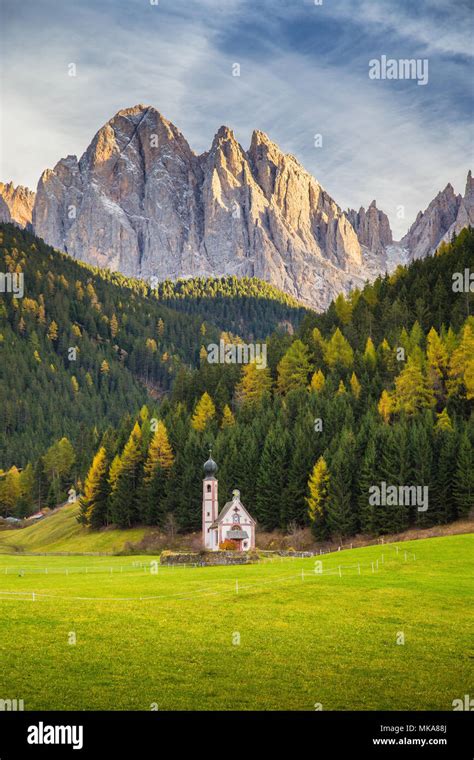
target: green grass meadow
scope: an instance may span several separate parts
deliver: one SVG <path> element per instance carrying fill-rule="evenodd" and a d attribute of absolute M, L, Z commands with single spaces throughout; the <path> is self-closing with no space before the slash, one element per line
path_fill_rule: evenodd
<path fill-rule="evenodd" d="M 73 504 L 62 508 L 44 519 L 26 528 L 0 531 L 0 553 L 29 552 L 50 552 L 85 553 L 89 552 L 108 553 L 116 553 L 124 548 L 125 544 L 139 541 L 152 529 L 144 527 L 139 527 L 126 530 L 120 530 L 115 528 L 93 531 L 80 525 L 76 518 L 79 513 L 79 505 Z"/>
<path fill-rule="evenodd" d="M 24 699 L 25 710 L 151 710 L 153 705 L 162 710 L 313 710 L 318 702 L 324 710 L 451 710 L 453 700 L 473 691 L 473 621 L 474 535 L 457 535 L 398 544 L 363 548 L 322 556 L 323 574 L 315 574 L 315 559 L 287 559 L 247 566 L 195 568 L 159 568 L 157 575 L 150 571 L 151 557 L 20 556 L 16 554 L 0 554 L 0 698 Z M 401 631 L 406 643 L 396 644 Z M 76 644 L 68 643 L 74 631 Z"/>

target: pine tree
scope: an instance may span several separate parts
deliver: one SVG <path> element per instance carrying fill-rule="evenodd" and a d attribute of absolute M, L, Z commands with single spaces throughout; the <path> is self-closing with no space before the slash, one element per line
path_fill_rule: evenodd
<path fill-rule="evenodd" d="M 454 433 L 448 415 L 444 416 L 445 409 L 442 414 L 438 416 L 438 422 L 435 428 L 435 445 L 433 461 L 432 486 L 429 506 L 432 523 L 446 523 L 454 519 L 456 515 L 456 509 L 453 495 L 456 469 L 456 447 L 457 437 Z"/>
<path fill-rule="evenodd" d="M 309 495 L 306 499 L 308 509 L 308 513 L 311 524 L 312 532 L 318 540 L 325 540 L 328 536 L 327 512 L 328 508 L 330 475 L 325 459 L 321 456 L 314 465 L 311 475 L 308 481 L 308 487 Z"/>
<path fill-rule="evenodd" d="M 463 377 L 466 399 L 471 402 L 474 398 L 474 359 L 467 362 Z"/>
<path fill-rule="evenodd" d="M 257 495 L 255 507 L 257 520 L 268 530 L 272 530 L 280 526 L 281 518 L 280 510 L 282 497 L 286 483 L 287 458 L 288 454 L 288 435 L 285 429 L 279 423 L 271 427 L 267 435 L 263 449 L 257 479 Z"/>
<path fill-rule="evenodd" d="M 466 431 L 461 437 L 457 457 L 454 484 L 454 502 L 458 517 L 467 517 L 474 507 L 474 463 L 473 448 Z"/>
<path fill-rule="evenodd" d="M 170 495 L 167 501 L 168 511 L 175 516 L 181 531 L 186 532 L 200 530 L 202 518 L 201 506 L 202 502 L 202 487 L 204 452 L 198 434 L 192 429 L 183 447 L 178 451 L 170 485 Z M 222 494 L 218 497 L 222 500 Z"/>
<path fill-rule="evenodd" d="M 341 538 L 353 534 L 357 524 L 357 518 L 353 503 L 354 491 L 355 457 L 355 440 L 352 431 L 345 429 L 341 435 L 339 445 L 332 457 L 329 466 L 330 473 L 329 494 L 327 509 L 327 524 L 330 535 Z"/>
<path fill-rule="evenodd" d="M 47 451 L 43 458 L 45 471 L 48 477 L 50 484 L 47 500 L 50 507 L 55 507 L 65 498 L 66 488 L 71 484 L 71 480 L 73 476 L 73 469 L 76 458 L 74 449 L 70 441 L 65 436 L 62 439 L 51 446 Z"/>
<path fill-rule="evenodd" d="M 361 392 L 361 385 L 355 373 L 353 372 L 350 379 L 350 383 L 351 389 L 353 394 L 356 399 L 359 399 Z"/>
<path fill-rule="evenodd" d="M 446 389 L 445 385 L 448 363 L 448 352 L 445 345 L 435 329 L 432 327 L 427 337 L 427 357 L 428 377 L 437 399 L 441 403 L 446 399 Z"/>
<path fill-rule="evenodd" d="M 166 509 L 167 491 L 171 469 L 174 463 L 174 455 L 170 444 L 166 427 L 163 421 L 159 420 L 149 446 L 146 460 L 144 466 L 140 503 L 140 513 L 142 520 L 148 524 L 163 525 Z"/>
<path fill-rule="evenodd" d="M 228 404 L 224 404 L 223 412 L 221 424 L 221 428 L 224 429 L 235 425 L 235 418 Z"/>
<path fill-rule="evenodd" d="M 314 415 L 302 408 L 293 428 L 287 483 L 282 499 L 281 518 L 281 524 L 287 528 L 292 522 L 301 526 L 309 524 L 308 509 L 306 500 L 308 485 L 308 477 L 312 470 L 317 455 L 323 451 L 323 442 L 321 433 L 315 433 L 314 426 Z"/>
<path fill-rule="evenodd" d="M 331 338 L 325 347 L 324 358 L 327 365 L 332 368 L 338 366 L 342 368 L 349 368 L 352 366 L 354 359 L 354 353 L 347 339 L 344 337 L 339 328 L 336 328 Z"/>
<path fill-rule="evenodd" d="M 474 390 L 472 386 L 472 363 L 474 355 L 474 329 L 469 320 L 463 328 L 460 341 L 458 346 L 452 353 L 449 362 L 449 371 L 448 390 L 450 396 L 457 395 L 466 396 L 466 390 L 468 397 L 473 397 Z M 465 382 L 467 373 L 468 387 L 467 389 Z"/>
<path fill-rule="evenodd" d="M 138 521 L 139 513 L 139 491 L 143 466 L 142 433 L 140 426 L 136 422 L 119 460 L 112 474 L 115 480 L 111 494 L 110 505 L 110 514 L 112 522 L 121 528 L 131 527 Z"/>
<path fill-rule="evenodd" d="M 399 423 L 393 428 L 387 427 L 382 429 L 379 444 L 380 450 L 378 472 L 380 480 L 386 482 L 387 486 L 404 486 L 408 484 L 410 475 L 410 465 L 409 444 L 406 427 L 403 423 Z M 408 527 L 410 516 L 409 506 L 397 499 L 397 503 L 375 506 L 374 511 L 373 529 L 376 534 L 393 533 L 401 532 Z"/>
<path fill-rule="evenodd" d="M 92 528 L 96 529 L 108 524 L 108 501 L 109 493 L 107 455 L 105 447 L 101 447 L 94 457 L 92 464 L 87 475 L 84 487 L 84 491 L 79 501 L 80 505 L 79 522 Z"/>
<path fill-rule="evenodd" d="M 214 419 L 216 411 L 215 406 L 211 398 L 207 392 L 204 392 L 197 405 L 191 423 L 194 430 L 201 432 L 205 430 L 210 422 Z"/>
<path fill-rule="evenodd" d="M 114 312 L 110 320 L 110 328 L 111 338 L 115 338 L 118 332 L 119 327 L 117 318 L 115 314 Z"/>
<path fill-rule="evenodd" d="M 8 471 L 4 477 L 0 479 L 0 507 L 2 510 L 4 517 L 11 516 L 14 514 L 20 495 L 21 486 L 20 479 L 20 472 L 16 466 L 12 466 Z"/>
<path fill-rule="evenodd" d="M 378 411 L 384 422 L 387 425 L 390 421 L 391 415 L 394 409 L 394 404 L 391 395 L 385 390 L 383 390 L 379 401 L 377 407 Z"/>
<path fill-rule="evenodd" d="M 374 370 L 376 366 L 377 362 L 377 355 L 374 344 L 370 336 L 367 339 L 365 348 L 363 356 L 365 362 L 369 369 Z"/>
<path fill-rule="evenodd" d="M 344 293 L 339 293 L 334 302 L 334 307 L 337 315 L 342 324 L 345 325 L 349 324 L 351 322 L 353 307 L 350 301 L 345 299 Z"/>
<path fill-rule="evenodd" d="M 47 334 L 48 339 L 54 342 L 58 339 L 58 327 L 57 323 L 53 320 L 52 320 L 49 326 Z"/>
<path fill-rule="evenodd" d="M 300 340 L 295 340 L 292 344 L 279 363 L 277 369 L 278 376 L 277 381 L 278 392 L 282 394 L 288 393 L 290 390 L 294 390 L 306 388 L 310 369 L 309 356 L 309 352 L 307 346 Z"/>
<path fill-rule="evenodd" d="M 434 394 L 428 383 L 419 360 L 415 355 L 408 356 L 407 365 L 398 376 L 395 381 L 395 392 L 394 396 L 396 409 L 404 412 L 408 414 L 414 414 L 422 409 L 431 407 L 435 405 L 435 399 Z"/>
<path fill-rule="evenodd" d="M 418 423 L 413 422 L 410 428 L 410 447 L 411 473 L 409 481 L 414 486 L 423 488 L 428 487 L 428 509 L 421 512 L 419 503 L 411 510 L 411 514 L 417 526 L 421 527 L 425 527 L 433 524 L 430 502 L 432 496 L 433 486 L 432 477 L 433 471 L 432 418 L 430 412 L 422 417 Z"/>
<path fill-rule="evenodd" d="M 325 378 L 320 368 L 313 374 L 310 385 L 310 390 L 314 391 L 318 393 L 322 391 L 324 387 L 325 383 Z"/>
<path fill-rule="evenodd" d="M 437 421 L 435 427 L 435 433 L 446 432 L 453 432 L 454 429 L 446 408 L 442 412 L 437 415 Z"/>
<path fill-rule="evenodd" d="M 362 532 L 371 534 L 375 532 L 375 511 L 377 507 L 369 502 L 370 488 L 375 485 L 378 478 L 376 464 L 376 447 L 374 437 L 375 431 L 372 429 L 368 438 L 358 477 L 357 488 L 357 499 L 359 515 L 359 522 Z"/>

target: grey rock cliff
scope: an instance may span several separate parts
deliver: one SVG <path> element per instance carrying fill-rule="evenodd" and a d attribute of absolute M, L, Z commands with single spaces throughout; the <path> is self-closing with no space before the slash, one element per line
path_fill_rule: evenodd
<path fill-rule="evenodd" d="M 462 228 L 474 223 L 474 187 L 470 170 L 467 179 L 465 197 L 455 193 L 453 187 L 448 183 L 444 190 L 439 192 L 424 212 L 419 212 L 414 223 L 401 241 L 401 245 L 407 248 L 411 259 L 418 259 L 434 252 L 442 240 L 449 241 L 454 232 L 459 232 Z"/>
<path fill-rule="evenodd" d="M 5 222 L 13 222 L 21 227 L 25 227 L 32 222 L 32 214 L 35 197 L 35 193 L 24 186 L 14 186 L 12 182 L 4 184 L 0 181 L 0 221 Z"/>
<path fill-rule="evenodd" d="M 387 215 L 377 207 L 374 199 L 366 211 L 362 206 L 357 213 L 353 208 L 348 210 L 347 215 L 353 227 L 357 234 L 360 243 L 375 253 L 383 253 L 387 246 L 391 245 L 393 241 L 392 233 Z"/>
<path fill-rule="evenodd" d="M 73 155 L 59 161 L 55 168 L 44 172 L 39 182 L 33 216 L 34 231 L 52 245 L 88 263 L 140 277 L 174 278 L 199 275 L 255 275 L 271 282 L 307 303 L 322 309 L 338 291 L 362 283 L 367 275 L 360 243 L 348 217 L 294 157 L 285 154 L 261 132 L 255 131 L 247 153 L 226 126 L 219 129 L 208 152 L 196 157 L 180 131 L 152 107 L 138 106 L 118 112 L 97 134 L 79 162 Z"/>
<path fill-rule="evenodd" d="M 153 107 L 140 105 L 120 111 L 100 129 L 79 161 L 74 155 L 60 160 L 54 168 L 44 171 L 38 185 L 33 212 L 33 230 L 52 245 L 83 261 L 138 277 L 158 279 L 218 275 L 256 276 L 268 281 L 316 309 L 324 309 L 338 292 L 346 292 L 395 264 L 399 255 L 425 256 L 456 221 L 460 224 L 472 214 L 472 179 L 469 199 L 463 206 L 449 184 L 420 216 L 400 244 L 394 244 L 387 216 L 372 202 L 367 210 L 344 212 L 293 156 L 282 152 L 264 133 L 255 130 L 248 151 L 244 150 L 228 127 L 220 127 L 209 151 L 197 156 L 179 130 Z"/>

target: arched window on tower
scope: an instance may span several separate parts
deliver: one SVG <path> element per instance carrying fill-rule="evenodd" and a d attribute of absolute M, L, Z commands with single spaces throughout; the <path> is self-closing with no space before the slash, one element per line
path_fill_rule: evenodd
<path fill-rule="evenodd" d="M 211 484 L 208 484 L 207 487 L 207 491 L 208 493 L 211 492 Z"/>

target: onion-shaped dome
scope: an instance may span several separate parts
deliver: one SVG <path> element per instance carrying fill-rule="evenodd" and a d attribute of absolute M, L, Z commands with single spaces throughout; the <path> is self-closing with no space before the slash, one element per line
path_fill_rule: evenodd
<path fill-rule="evenodd" d="M 204 471 L 206 479 L 207 478 L 215 477 L 218 469 L 216 462 L 212 459 L 211 454 L 211 450 L 210 452 L 209 459 L 205 462 L 204 467 Z"/>

